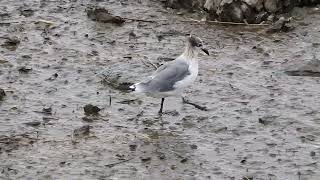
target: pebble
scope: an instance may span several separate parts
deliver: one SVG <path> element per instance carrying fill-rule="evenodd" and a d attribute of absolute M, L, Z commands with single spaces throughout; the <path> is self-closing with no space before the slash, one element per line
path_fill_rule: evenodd
<path fill-rule="evenodd" d="M 4 90 L 0 88 L 0 101 L 4 99 L 3 98 L 7 95 L 6 94 Z"/>
<path fill-rule="evenodd" d="M 91 104 L 87 104 L 86 106 L 85 104 L 84 111 L 86 115 L 97 115 L 98 115 L 98 114 L 101 109 L 100 108 Z"/>

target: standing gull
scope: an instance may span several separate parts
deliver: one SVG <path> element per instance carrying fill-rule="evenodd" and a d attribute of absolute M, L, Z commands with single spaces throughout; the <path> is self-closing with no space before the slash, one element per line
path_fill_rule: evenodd
<path fill-rule="evenodd" d="M 161 98 L 161 106 L 158 114 L 162 114 L 164 101 L 165 97 L 181 95 L 184 88 L 185 88 L 195 81 L 198 74 L 198 61 L 197 56 L 199 48 L 208 55 L 210 54 L 207 49 L 203 48 L 203 43 L 201 39 L 195 36 L 191 35 L 187 38 L 186 45 L 184 52 L 178 57 L 174 60 L 170 62 L 159 67 L 150 77 L 143 81 L 130 86 L 130 90 L 131 89 L 138 93 L 143 93 L 147 95 L 152 97 Z"/>

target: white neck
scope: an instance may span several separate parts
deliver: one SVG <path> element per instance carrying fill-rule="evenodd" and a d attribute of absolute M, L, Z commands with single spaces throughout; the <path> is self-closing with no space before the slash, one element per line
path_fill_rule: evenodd
<path fill-rule="evenodd" d="M 195 60 L 198 58 L 196 58 L 198 54 L 197 50 L 196 50 L 194 46 L 193 48 L 189 42 L 188 42 L 185 48 L 185 50 L 182 54 L 182 55 L 187 61 L 191 60 Z"/>

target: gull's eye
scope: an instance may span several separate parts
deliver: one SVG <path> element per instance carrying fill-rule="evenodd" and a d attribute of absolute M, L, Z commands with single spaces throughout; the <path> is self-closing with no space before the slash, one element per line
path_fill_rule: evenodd
<path fill-rule="evenodd" d="M 202 47 L 202 44 L 200 43 L 196 45 L 198 46 L 196 47 Z"/>

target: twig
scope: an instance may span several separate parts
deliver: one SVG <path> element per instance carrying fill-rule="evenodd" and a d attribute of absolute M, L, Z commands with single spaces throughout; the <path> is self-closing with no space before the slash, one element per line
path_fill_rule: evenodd
<path fill-rule="evenodd" d="M 113 163 L 111 163 L 104 166 L 108 167 L 112 167 L 119 164 L 127 162 L 135 158 L 136 157 L 131 157 L 131 158 L 121 161 Z"/>
<path fill-rule="evenodd" d="M 46 20 L 41 19 L 37 21 L 34 22 L 49 24 L 49 25 L 56 24 L 54 22 Z"/>
<path fill-rule="evenodd" d="M 130 18 L 124 17 L 126 18 L 122 18 L 126 20 L 136 21 L 143 22 L 147 22 L 154 23 L 158 21 L 168 21 L 166 20 L 150 20 L 142 19 Z"/>
<path fill-rule="evenodd" d="M 183 99 L 182 97 L 183 103 L 191 105 L 198 109 L 203 111 L 207 111 L 208 110 L 207 107 L 198 105 L 194 103 L 191 102 L 183 97 Z"/>
<path fill-rule="evenodd" d="M 145 59 L 149 62 L 148 63 L 146 62 L 142 59 L 141 60 L 142 62 L 145 66 L 150 67 L 149 65 L 151 65 L 156 71 L 158 68 L 155 64 L 150 61 L 151 60 Z"/>
<path fill-rule="evenodd" d="M 234 25 L 238 25 L 253 26 L 270 26 L 270 24 L 249 24 L 243 23 L 229 22 L 215 21 L 206 21 L 204 22 L 213 23 L 219 24 Z"/>
<path fill-rule="evenodd" d="M 1 22 L 1 24 L 11 24 L 26 23 L 43 23 L 51 25 L 56 23 L 51 21 L 40 19 L 38 20 L 27 20 L 15 21 Z"/>
<path fill-rule="evenodd" d="M 150 67 L 143 59 L 140 59 L 141 61 L 145 66 Z"/>
<path fill-rule="evenodd" d="M 27 21 L 7 21 L 9 22 L 3 21 L 5 22 L 1 22 L 0 24 L 6 24 L 4 25 L 9 24 L 13 24 L 18 23 L 25 22 Z M 32 20 L 31 22 L 33 22 Z"/>
<path fill-rule="evenodd" d="M 233 25 L 237 25 L 254 26 L 269 26 L 272 24 L 250 24 L 245 20 L 244 19 L 244 23 L 230 22 L 217 21 L 203 20 L 198 20 L 190 18 L 189 20 L 181 20 L 181 22 L 190 22 L 205 23 L 220 24 Z M 143 22 L 147 22 L 152 23 L 164 21 L 170 21 L 166 19 L 149 20 L 143 19 L 130 18 L 124 17 L 122 18 L 125 20 L 136 21 Z M 40 22 L 45 23 L 50 25 L 54 24 L 54 22 L 40 19 L 41 20 L 21 21 L 1 22 L 0 24 L 20 23 L 23 22 Z"/>
<path fill-rule="evenodd" d="M 148 59 L 146 59 L 151 66 L 156 70 L 158 69 L 158 66 L 157 66 Z"/>
<path fill-rule="evenodd" d="M 0 22 L 0 26 L 9 26 L 10 24 L 11 23 L 5 22 Z"/>
<path fill-rule="evenodd" d="M 234 25 L 238 25 L 253 26 L 270 26 L 270 24 L 249 24 L 243 23 L 229 22 L 215 21 L 211 21 L 205 20 L 207 21 L 199 20 L 191 19 L 189 20 L 182 20 L 182 22 L 190 22 L 205 23 L 219 24 Z"/>

